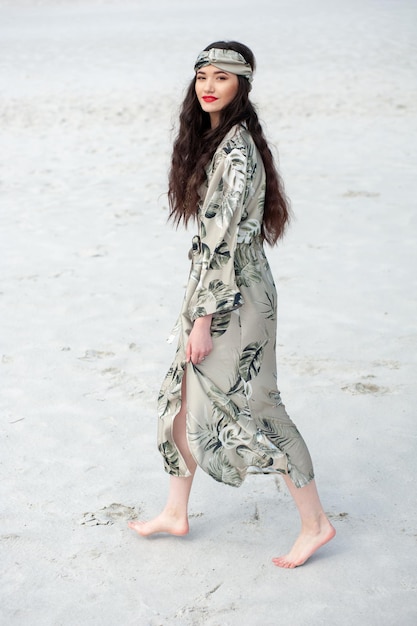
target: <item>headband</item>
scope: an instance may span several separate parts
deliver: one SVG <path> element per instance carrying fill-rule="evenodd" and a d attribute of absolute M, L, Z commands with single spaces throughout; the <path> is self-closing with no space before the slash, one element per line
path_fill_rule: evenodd
<path fill-rule="evenodd" d="M 251 83 L 252 81 L 252 69 L 250 65 L 241 54 L 233 50 L 213 48 L 207 51 L 202 51 L 198 56 L 194 68 L 195 72 L 201 68 L 208 65 L 213 65 L 223 71 L 243 76 Z"/>

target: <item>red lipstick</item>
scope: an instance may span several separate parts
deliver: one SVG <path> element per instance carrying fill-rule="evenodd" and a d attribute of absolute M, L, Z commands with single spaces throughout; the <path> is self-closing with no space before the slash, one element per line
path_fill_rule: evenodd
<path fill-rule="evenodd" d="M 213 96 L 203 96 L 203 100 L 208 103 L 211 103 L 219 99 Z"/>

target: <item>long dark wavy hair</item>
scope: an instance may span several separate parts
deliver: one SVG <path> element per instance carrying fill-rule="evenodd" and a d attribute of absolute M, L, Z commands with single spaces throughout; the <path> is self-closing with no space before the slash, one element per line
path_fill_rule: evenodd
<path fill-rule="evenodd" d="M 224 137 L 234 125 L 244 122 L 260 153 L 266 173 L 266 188 L 262 229 L 262 238 L 273 246 L 283 234 L 290 217 L 289 203 L 284 191 L 283 184 L 275 165 L 273 157 L 266 140 L 255 109 L 249 98 L 250 83 L 244 76 L 237 76 L 239 82 L 237 94 L 231 103 L 221 111 L 219 125 L 211 129 L 209 114 L 203 111 L 198 101 L 195 91 L 195 76 L 189 85 L 180 113 L 178 134 L 174 143 L 169 178 L 168 196 L 170 212 L 169 217 L 177 224 L 182 221 L 187 225 L 190 219 L 196 217 L 199 198 L 198 190 L 206 178 L 205 168 L 212 158 L 216 149 Z M 245 45 L 235 41 L 217 41 L 206 47 L 206 51 L 213 48 L 234 50 L 241 54 L 255 71 L 255 59 L 251 50 Z"/>

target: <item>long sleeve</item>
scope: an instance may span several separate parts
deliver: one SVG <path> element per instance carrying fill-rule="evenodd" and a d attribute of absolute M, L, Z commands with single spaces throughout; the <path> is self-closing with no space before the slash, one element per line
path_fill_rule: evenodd
<path fill-rule="evenodd" d="M 246 175 L 247 155 L 244 145 L 234 146 L 227 142 L 215 156 L 205 198 L 199 211 L 199 236 L 193 238 L 193 267 L 190 278 L 198 282 L 189 304 L 189 314 L 192 321 L 199 317 L 211 314 L 224 314 L 244 304 L 242 296 L 236 284 L 234 261 L 239 224 L 242 218 L 246 186 Z"/>

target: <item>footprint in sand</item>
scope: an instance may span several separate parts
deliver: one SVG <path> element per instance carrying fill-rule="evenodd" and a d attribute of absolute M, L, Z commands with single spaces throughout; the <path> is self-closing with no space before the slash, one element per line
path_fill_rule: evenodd
<path fill-rule="evenodd" d="M 85 356 L 79 357 L 79 361 L 80 360 L 92 361 L 109 357 L 113 357 L 116 355 L 113 352 L 101 351 L 91 349 L 86 351 L 84 355 Z"/>
<path fill-rule="evenodd" d="M 79 523 L 82 525 L 92 526 L 99 525 L 111 525 L 118 521 L 123 521 L 136 519 L 138 516 L 138 510 L 133 507 L 129 507 L 122 504 L 112 503 L 112 504 L 101 509 L 94 513 L 89 513 L 91 512 L 84 513 Z"/>
<path fill-rule="evenodd" d="M 347 512 L 341 512 L 339 513 L 326 513 L 328 518 L 332 520 L 333 521 L 341 521 L 346 519 L 349 515 Z"/>
<path fill-rule="evenodd" d="M 349 392 L 353 395 L 364 394 L 372 394 L 379 395 L 383 394 L 390 393 L 390 388 L 382 387 L 372 383 L 357 382 L 352 384 L 341 387 L 342 390 Z"/>

